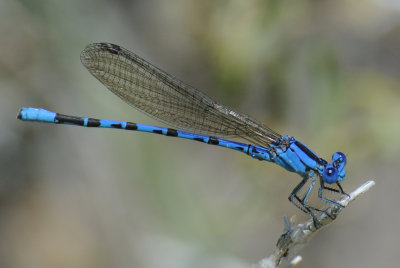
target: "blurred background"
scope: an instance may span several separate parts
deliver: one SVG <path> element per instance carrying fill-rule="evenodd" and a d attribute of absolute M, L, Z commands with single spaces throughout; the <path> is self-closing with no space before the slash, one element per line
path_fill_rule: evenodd
<path fill-rule="evenodd" d="M 348 158 L 347 179 L 342 185 L 348 192 L 369 179 L 376 180 L 377 186 L 346 209 L 331 226 L 320 231 L 301 253 L 304 260 L 298 267 L 394 267 L 398 265 L 399 188 L 398 169 L 400 165 L 400 4 L 397 0 L 337 1 L 188 0 L 98 1 L 2 0 L 0 7 L 0 267 L 86 267 L 249 267 L 271 253 L 283 227 L 283 215 L 298 215 L 298 221 L 307 218 L 286 200 L 301 178 L 269 163 L 257 161 L 243 154 L 194 142 L 146 134 L 21 122 L 15 118 L 20 107 L 42 107 L 62 113 L 161 125 L 122 102 L 90 75 L 80 62 L 79 54 L 88 43 L 104 41 L 121 45 L 219 101 L 260 120 L 281 134 L 295 136 L 328 161 L 336 150 L 346 153 Z"/>

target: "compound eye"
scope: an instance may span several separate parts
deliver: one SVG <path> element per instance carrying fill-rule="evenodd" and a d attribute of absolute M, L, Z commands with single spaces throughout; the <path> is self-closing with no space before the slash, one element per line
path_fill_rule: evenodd
<path fill-rule="evenodd" d="M 324 181 L 330 184 L 335 183 L 337 181 L 338 177 L 338 173 L 337 169 L 333 168 L 334 167 L 327 167 L 323 172 L 322 176 L 323 176 Z"/>
<path fill-rule="evenodd" d="M 346 165 L 347 160 L 345 154 L 344 154 L 340 152 L 337 152 L 333 154 L 332 158 L 332 162 L 336 162 L 337 164 L 341 164 Z"/>

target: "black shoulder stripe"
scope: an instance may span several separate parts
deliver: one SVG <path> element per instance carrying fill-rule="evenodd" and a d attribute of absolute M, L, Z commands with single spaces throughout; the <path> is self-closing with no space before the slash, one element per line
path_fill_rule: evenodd
<path fill-rule="evenodd" d="M 301 143 L 297 141 L 294 141 L 295 145 L 299 147 L 305 154 L 315 161 L 320 164 L 323 164 L 322 159 L 320 158 L 311 151 L 305 146 Z"/>

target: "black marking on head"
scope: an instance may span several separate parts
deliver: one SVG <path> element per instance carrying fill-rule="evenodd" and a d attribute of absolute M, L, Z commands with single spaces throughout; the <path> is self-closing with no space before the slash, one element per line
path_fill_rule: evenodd
<path fill-rule="evenodd" d="M 156 134 L 163 134 L 162 131 L 163 130 L 153 130 L 152 132 Z"/>
<path fill-rule="evenodd" d="M 121 49 L 121 47 L 117 45 L 109 43 L 100 43 L 101 47 L 105 50 L 113 54 L 117 55 L 118 53 Z"/>
<path fill-rule="evenodd" d="M 111 124 L 111 127 L 114 128 L 118 129 L 122 129 L 122 124 L 121 123 L 117 123 L 115 124 Z"/>
<path fill-rule="evenodd" d="M 205 142 L 203 138 L 195 137 L 194 140 L 201 142 Z"/>
<path fill-rule="evenodd" d="M 16 118 L 21 120 L 22 118 L 22 114 L 21 113 L 22 109 L 21 109 L 18 114 L 17 116 L 18 117 Z"/>
<path fill-rule="evenodd" d="M 323 165 L 322 159 L 320 158 L 311 151 L 304 145 L 301 142 L 295 141 L 295 145 L 299 147 L 305 154 L 318 163 L 322 165 Z"/>
<path fill-rule="evenodd" d="M 178 134 L 177 130 L 169 128 L 168 127 L 166 135 L 169 136 L 175 137 L 179 135 Z"/>
<path fill-rule="evenodd" d="M 219 140 L 215 137 L 210 136 L 209 139 L 208 144 L 217 145 L 219 144 Z"/>
<path fill-rule="evenodd" d="M 126 127 L 125 129 L 130 130 L 137 130 L 138 128 L 136 124 L 137 123 L 133 123 L 127 122 Z"/>
<path fill-rule="evenodd" d="M 69 116 L 57 113 L 55 117 L 55 122 L 60 123 L 58 124 L 66 123 L 75 125 L 84 126 L 84 119 L 79 117 Z"/>
<path fill-rule="evenodd" d="M 87 127 L 99 127 L 100 125 L 100 121 L 98 119 L 88 118 Z"/>
<path fill-rule="evenodd" d="M 323 165 L 327 165 L 329 163 L 327 161 L 321 158 L 320 159 L 320 160 L 319 164 Z"/>

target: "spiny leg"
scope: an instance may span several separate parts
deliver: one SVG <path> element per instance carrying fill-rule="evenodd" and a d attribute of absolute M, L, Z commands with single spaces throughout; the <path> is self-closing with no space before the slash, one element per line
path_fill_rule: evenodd
<path fill-rule="evenodd" d="M 303 198 L 302 199 L 297 195 L 299 191 L 303 188 L 306 183 L 310 178 L 311 177 L 305 177 L 293 190 L 289 197 L 289 201 L 292 203 L 301 210 L 307 214 L 309 214 L 313 219 L 314 223 L 316 223 L 316 217 L 313 212 L 314 211 L 323 212 L 322 210 L 318 209 L 307 204 L 306 203 L 310 194 L 312 191 L 314 187 L 316 182 L 314 178 L 311 178 L 312 182 Z"/>
<path fill-rule="evenodd" d="M 339 189 L 340 190 L 325 186 L 325 182 L 321 179 L 320 180 L 320 187 L 318 193 L 318 197 L 322 200 L 326 202 L 334 205 L 339 208 L 343 208 L 343 205 L 340 204 L 334 201 L 323 197 L 324 190 L 325 190 L 341 194 L 345 195 L 349 197 L 351 197 L 346 193 L 344 192 L 339 182 L 336 182 L 337 185 Z M 333 219 L 335 218 L 328 214 L 325 210 L 326 215 Z"/>
<path fill-rule="evenodd" d="M 342 187 L 338 181 L 336 183 L 339 189 L 340 189 L 340 193 L 345 195 L 349 197 L 350 199 L 350 195 L 345 192 L 344 191 Z"/>
<path fill-rule="evenodd" d="M 308 180 L 308 178 L 303 178 L 303 180 L 294 188 L 292 192 L 289 196 L 289 201 L 305 213 L 308 214 L 312 213 L 311 212 L 308 208 L 307 210 L 304 206 L 302 206 L 298 204 L 302 204 L 302 200 L 296 195 L 305 184 Z M 297 200 L 298 203 L 295 202 L 294 199 Z"/>
<path fill-rule="evenodd" d="M 350 197 L 347 193 L 345 193 L 339 182 L 336 182 L 337 187 L 338 185 L 339 190 L 334 188 L 329 187 L 324 185 L 323 189 L 324 188 L 326 190 L 327 190 L 338 193 L 346 195 Z M 321 181 L 321 185 L 323 183 L 322 179 Z"/>

